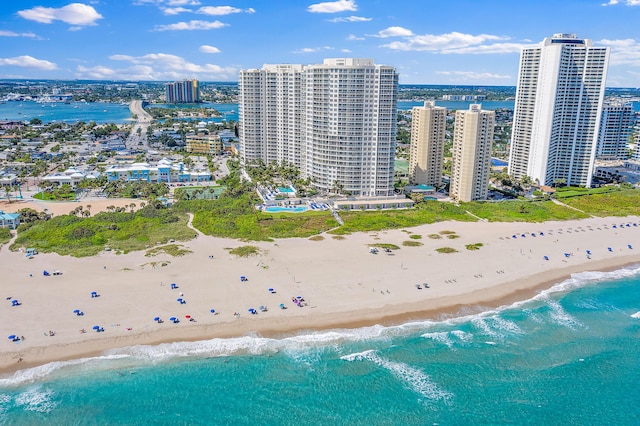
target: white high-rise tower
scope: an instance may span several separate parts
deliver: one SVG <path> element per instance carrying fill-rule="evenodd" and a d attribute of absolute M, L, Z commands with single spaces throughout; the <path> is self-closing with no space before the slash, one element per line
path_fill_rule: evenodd
<path fill-rule="evenodd" d="M 313 187 L 323 191 L 339 191 L 361 196 L 387 196 L 393 194 L 394 163 L 397 120 L 398 75 L 394 67 L 374 64 L 372 59 L 341 58 L 324 60 L 323 64 L 309 65 L 266 65 L 260 70 L 244 70 L 239 73 L 239 133 L 241 154 L 246 164 L 252 160 L 261 159 L 268 163 L 272 161 L 292 163 L 300 168 L 302 176 L 311 178 Z"/>
<path fill-rule="evenodd" d="M 519 179 L 526 175 L 543 184 L 551 185 L 563 179 L 567 185 L 590 186 L 592 177 L 603 101 L 609 54 L 609 47 L 593 47 L 591 40 L 578 38 L 573 34 L 557 34 L 544 40 L 541 46 L 523 49 L 520 61 L 508 172 Z"/>

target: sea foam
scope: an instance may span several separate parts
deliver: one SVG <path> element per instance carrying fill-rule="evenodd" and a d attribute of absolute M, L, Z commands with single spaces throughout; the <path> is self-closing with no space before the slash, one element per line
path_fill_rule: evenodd
<path fill-rule="evenodd" d="M 423 372 L 404 363 L 396 362 L 379 357 L 376 351 L 372 350 L 342 356 L 341 359 L 352 362 L 357 361 L 369 361 L 390 372 L 391 374 L 402 382 L 404 386 L 419 394 L 429 401 L 442 401 L 449 404 L 453 396 L 450 392 L 445 391 L 439 388 L 437 384 L 433 382 L 431 378 Z"/>

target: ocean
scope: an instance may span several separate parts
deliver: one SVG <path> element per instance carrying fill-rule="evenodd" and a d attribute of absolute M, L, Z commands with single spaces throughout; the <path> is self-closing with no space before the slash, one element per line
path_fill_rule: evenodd
<path fill-rule="evenodd" d="M 0 424 L 23 425 L 75 424 L 180 425 L 248 424 L 291 425 L 310 424 L 335 425 L 519 424 L 636 425 L 640 416 L 640 291 L 640 265 L 606 273 L 588 272 L 575 275 L 528 300 L 495 309 L 473 308 L 456 318 L 409 322 L 401 325 L 302 333 L 282 339 L 255 336 L 119 349 L 96 358 L 54 363 L 0 377 Z"/>

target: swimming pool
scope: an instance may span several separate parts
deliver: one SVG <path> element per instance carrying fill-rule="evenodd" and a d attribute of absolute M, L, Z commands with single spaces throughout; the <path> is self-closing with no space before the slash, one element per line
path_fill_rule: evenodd
<path fill-rule="evenodd" d="M 286 212 L 295 213 L 307 211 L 310 208 L 307 206 L 285 207 L 275 206 L 269 206 L 264 209 L 265 212 Z"/>
<path fill-rule="evenodd" d="M 278 187 L 278 192 L 283 193 L 291 193 L 296 192 L 290 187 Z"/>

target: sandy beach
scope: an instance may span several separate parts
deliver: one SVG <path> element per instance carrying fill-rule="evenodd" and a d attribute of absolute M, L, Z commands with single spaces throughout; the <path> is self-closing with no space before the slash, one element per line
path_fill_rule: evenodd
<path fill-rule="evenodd" d="M 394 324 L 413 319 L 439 318 L 525 299 L 577 272 L 614 269 L 637 261 L 640 248 L 640 217 L 625 217 L 531 224 L 525 223 L 446 222 L 403 230 L 394 230 L 347 235 L 342 241 L 324 234 L 324 240 L 292 239 L 253 243 L 263 251 L 258 257 L 240 258 L 229 254 L 228 249 L 248 244 L 240 241 L 202 236 L 183 245 L 193 253 L 178 258 L 165 255 L 146 257 L 144 252 L 121 255 L 106 251 L 94 257 L 80 259 L 52 254 L 38 254 L 31 259 L 4 246 L 0 253 L 3 274 L 0 297 L 0 308 L 3 320 L 0 324 L 0 372 L 4 373 L 57 360 L 74 359 L 98 354 L 108 349 L 135 345 L 239 336 L 254 332 L 266 336 L 283 336 L 306 330 L 355 327 L 377 324 Z M 398 244 L 400 250 L 370 254 L 368 244 Z M 402 246 L 411 235 L 420 235 L 421 247 Z M 452 247 L 457 253 L 436 253 L 435 248 Z M 483 243 L 479 250 L 468 250 L 465 245 Z M 62 275 L 43 276 L 43 271 L 61 271 Z M 291 301 L 299 295 L 304 299 L 300 307 Z M 457 237 L 450 239 L 444 231 L 453 231 Z M 98 204 L 92 201 L 92 211 L 98 211 Z M 11 342 L 9 334 L 22 338 Z M 179 318 L 179 323 L 170 322 L 169 317 Z M 101 332 L 94 331 L 93 326 L 105 329 Z M 436 233 L 441 239 L 429 238 Z M 67 206 L 61 214 L 73 209 Z M 85 315 L 73 314 L 78 309 Z"/>

